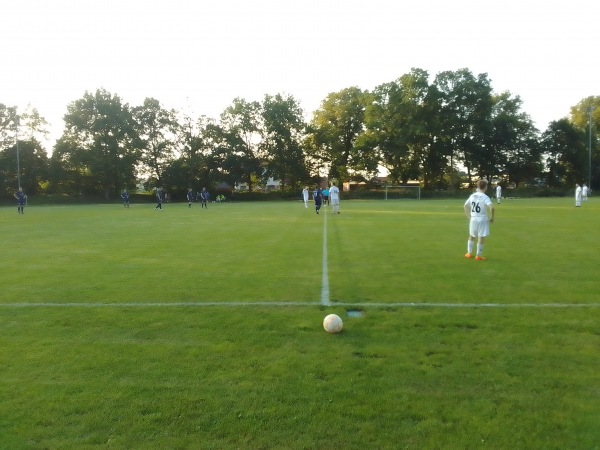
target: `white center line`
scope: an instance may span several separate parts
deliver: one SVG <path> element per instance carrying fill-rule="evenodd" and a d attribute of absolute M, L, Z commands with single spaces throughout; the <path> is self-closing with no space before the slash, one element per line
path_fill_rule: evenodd
<path fill-rule="evenodd" d="M 331 306 L 329 289 L 328 268 L 327 241 L 327 216 L 328 214 L 324 211 L 323 245 L 322 268 L 322 276 L 321 299 L 321 304 L 325 306 Z"/>

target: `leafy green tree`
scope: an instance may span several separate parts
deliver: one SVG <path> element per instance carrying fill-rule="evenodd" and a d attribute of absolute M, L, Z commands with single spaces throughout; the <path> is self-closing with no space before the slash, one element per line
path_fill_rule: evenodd
<path fill-rule="evenodd" d="M 47 154 L 39 142 L 36 139 L 32 138 L 24 141 L 19 140 L 18 144 L 19 156 L 20 183 L 27 195 L 34 195 L 43 192 L 47 187 L 49 175 L 49 163 Z M 10 194 L 17 190 L 18 186 L 17 173 L 17 150 L 15 144 L 0 151 L 0 191 L 6 194 Z"/>
<path fill-rule="evenodd" d="M 213 154 L 215 145 L 214 140 L 216 136 L 214 131 L 216 127 L 213 120 L 203 116 L 194 119 L 186 115 L 179 130 L 179 141 L 181 149 L 181 154 L 176 164 L 181 167 L 179 171 L 182 178 L 176 183 L 183 188 L 196 188 L 200 185 L 207 186 L 211 184 L 209 175 L 214 164 Z"/>
<path fill-rule="evenodd" d="M 221 138 L 221 128 L 204 115 L 194 121 L 190 118 L 186 118 L 184 124 L 180 130 L 180 141 L 183 150 L 179 158 L 170 164 L 164 174 L 165 183 L 182 192 L 186 192 L 188 188 L 196 189 L 213 186 L 222 180 L 221 168 L 217 156 Z"/>
<path fill-rule="evenodd" d="M 438 74 L 434 80 L 431 100 L 436 103 L 437 119 L 439 126 L 439 137 L 440 145 L 449 159 L 449 165 L 452 171 L 457 161 L 466 168 L 469 180 L 471 180 L 472 173 L 485 165 L 488 150 L 485 146 L 485 137 L 489 134 L 491 126 L 490 120 L 493 103 L 491 83 L 486 74 L 475 76 L 467 69 L 461 69 L 457 71 L 445 71 Z"/>
<path fill-rule="evenodd" d="M 0 104 L 0 150 L 4 149 L 14 144 L 17 137 L 17 111 L 16 107 L 9 107 L 1 103 Z"/>
<path fill-rule="evenodd" d="M 49 125 L 45 118 L 40 115 L 37 109 L 30 106 L 28 106 L 24 112 L 19 115 L 20 129 L 19 135 L 23 138 L 31 140 L 36 139 L 37 143 L 47 138 L 49 133 L 48 128 Z"/>
<path fill-rule="evenodd" d="M 55 173 L 55 182 L 59 180 L 62 188 L 77 189 L 81 193 L 93 193 L 102 194 L 107 200 L 118 195 L 121 189 L 135 183 L 135 166 L 139 157 L 139 141 L 134 121 L 129 105 L 123 104 L 120 98 L 100 88 L 94 94 L 86 92 L 82 98 L 68 105 L 63 136 L 58 141 L 52 156 Z"/>
<path fill-rule="evenodd" d="M 591 111 L 592 125 L 592 133 L 599 134 L 600 118 L 600 96 L 590 96 L 583 99 L 570 109 L 570 120 L 573 125 L 580 129 L 588 131 L 590 113 Z"/>
<path fill-rule="evenodd" d="M 241 182 L 247 183 L 251 191 L 256 180 L 261 179 L 263 170 L 259 154 L 259 145 L 262 139 L 260 132 L 261 128 L 261 106 L 259 102 L 249 102 L 240 98 L 236 98 L 231 105 L 221 114 L 219 128 L 214 130 L 215 140 L 218 144 L 215 149 L 215 156 L 218 161 L 222 171 L 223 180 L 227 182 L 233 186 Z"/>
<path fill-rule="evenodd" d="M 573 186 L 577 183 L 583 183 L 587 178 L 587 150 L 585 144 L 585 134 L 583 130 L 579 129 L 566 119 L 561 119 L 557 121 L 551 122 L 547 130 L 542 134 L 541 141 L 541 146 L 546 164 L 546 168 L 547 184 L 552 187 L 569 186 Z"/>
<path fill-rule="evenodd" d="M 588 150 L 588 177 L 591 177 L 591 187 L 597 188 L 600 184 L 600 151 L 597 144 L 600 133 L 600 96 L 591 96 L 581 100 L 577 105 L 571 107 L 571 114 L 570 121 L 578 128 L 585 131 Z"/>
<path fill-rule="evenodd" d="M 303 139 L 302 146 L 304 150 L 306 169 L 307 167 L 307 179 L 305 180 L 305 184 L 316 185 L 314 184 L 319 184 L 325 174 L 324 165 L 322 158 L 324 151 L 323 144 L 318 143 L 316 136 L 315 131 L 309 123 L 306 129 L 306 133 Z"/>
<path fill-rule="evenodd" d="M 9 107 L 0 103 L 0 191 L 11 192 L 20 184 L 30 196 L 43 191 L 47 188 L 49 175 L 48 164 L 48 156 L 37 137 L 46 137 L 47 132 L 46 128 L 47 122 L 41 117 L 36 109 L 29 106 L 20 115 L 16 107 Z"/>
<path fill-rule="evenodd" d="M 0 103 L 0 150 L 10 145 L 14 144 L 17 137 L 21 140 L 30 140 L 35 139 L 39 142 L 47 137 L 48 133 L 47 127 L 49 123 L 39 113 L 37 109 L 29 105 L 23 112 L 19 113 L 16 107 L 8 107 Z"/>
<path fill-rule="evenodd" d="M 506 92 L 493 96 L 493 105 L 491 119 L 491 129 L 484 139 L 485 147 L 488 151 L 484 153 L 477 172 L 489 179 L 495 176 L 507 178 L 518 186 L 521 182 L 540 178 L 542 169 L 541 158 L 541 150 L 538 139 L 538 132 L 529 116 L 521 110 L 522 101 L 519 96 L 513 98 L 509 92 Z"/>
<path fill-rule="evenodd" d="M 64 135 L 57 141 L 50 159 L 49 170 L 50 192 L 55 193 L 62 193 L 79 195 L 86 194 L 94 194 L 97 190 L 95 180 L 91 173 L 88 161 L 87 151 L 78 147 L 76 143 L 70 140 Z"/>
<path fill-rule="evenodd" d="M 420 174 L 424 174 L 426 181 L 430 172 L 425 164 L 425 155 L 430 140 L 425 105 L 429 88 L 428 73 L 420 69 L 412 69 L 410 73 L 401 76 L 397 81 L 386 83 L 376 87 L 372 94 L 372 100 L 367 106 L 365 116 L 366 132 L 357 139 L 365 147 L 374 152 L 379 151 L 381 165 L 387 169 L 389 173 L 388 178 L 395 183 L 407 183 L 409 179 L 417 178 Z"/>
<path fill-rule="evenodd" d="M 162 108 L 159 101 L 153 98 L 146 98 L 142 106 L 133 108 L 132 113 L 136 132 L 140 139 L 141 151 L 139 162 L 139 169 L 140 173 L 149 175 L 149 179 L 155 180 L 160 187 L 164 184 L 164 172 L 172 162 L 176 159 L 177 141 L 181 129 L 175 111 Z"/>
<path fill-rule="evenodd" d="M 265 178 L 270 177 L 281 180 L 282 189 L 286 190 L 286 186 L 296 187 L 307 178 L 308 174 L 301 143 L 306 126 L 302 118 L 303 114 L 298 102 L 291 96 L 284 96 L 278 94 L 274 96 L 266 95 L 262 105 L 263 138 L 260 146 L 266 165 Z"/>
<path fill-rule="evenodd" d="M 375 171 L 380 157 L 368 147 L 359 147 L 355 145 L 358 138 L 365 130 L 365 111 L 370 99 L 368 93 L 361 90 L 357 87 L 350 87 L 336 93 L 329 94 L 315 113 L 311 122 L 311 127 L 314 131 L 316 146 L 322 150 L 321 158 L 330 178 L 338 179 L 340 183 L 361 172 L 369 171 L 372 175 Z M 371 164 L 366 165 L 365 162 L 371 158 Z"/>

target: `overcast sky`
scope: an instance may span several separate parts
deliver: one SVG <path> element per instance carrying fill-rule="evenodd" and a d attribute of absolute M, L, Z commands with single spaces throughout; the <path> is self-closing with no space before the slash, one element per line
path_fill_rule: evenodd
<path fill-rule="evenodd" d="M 600 60 L 597 50 L 599 4 L 591 0 L 506 0 L 502 1 L 460 0 L 403 1 L 399 0 L 217 0 L 0 0 L 2 24 L 0 83 L 0 103 L 22 109 L 30 103 L 52 124 L 50 148 L 63 129 L 62 119 L 68 104 L 102 87 L 132 106 L 140 105 L 147 96 L 158 99 L 164 107 L 216 118 L 237 96 L 253 102 L 278 93 L 293 95 L 309 116 L 328 94 L 353 86 L 368 90 L 397 79 L 415 67 L 428 71 L 432 77 L 441 71 L 468 68 L 475 74 L 487 73 L 495 92 L 508 91 L 523 98 L 523 108 L 543 131 L 551 121 L 570 115 L 570 108 L 587 96 L 600 95 Z"/>

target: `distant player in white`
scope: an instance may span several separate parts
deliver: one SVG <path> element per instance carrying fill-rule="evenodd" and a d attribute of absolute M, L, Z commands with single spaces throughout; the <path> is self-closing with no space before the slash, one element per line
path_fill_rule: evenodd
<path fill-rule="evenodd" d="M 490 234 L 490 223 L 493 223 L 495 212 L 493 204 L 490 198 L 485 193 L 487 186 L 487 180 L 479 180 L 477 183 L 477 189 L 467 200 L 464 205 L 464 210 L 466 215 L 469 220 L 469 238 L 468 240 L 466 258 L 472 258 L 473 250 L 475 243 L 477 237 L 477 246 L 475 260 L 484 261 L 486 258 L 482 256 L 485 237 Z"/>
<path fill-rule="evenodd" d="M 305 208 L 308 208 L 308 206 L 309 192 L 308 187 L 305 186 L 302 192 L 303 199 Z"/>
<path fill-rule="evenodd" d="M 582 191 L 582 201 L 585 202 L 588 200 L 588 188 L 586 184 L 583 184 Z"/>
<path fill-rule="evenodd" d="M 582 189 L 580 185 L 578 184 L 576 184 L 575 197 L 576 207 L 581 207 L 582 197 Z"/>
<path fill-rule="evenodd" d="M 497 204 L 499 204 L 501 203 L 502 189 L 501 185 L 498 183 L 496 187 L 496 192 Z"/>
<path fill-rule="evenodd" d="M 329 201 L 332 206 L 333 215 L 334 214 L 340 214 L 339 208 L 339 204 L 340 198 L 339 189 L 334 182 L 329 190 Z"/>

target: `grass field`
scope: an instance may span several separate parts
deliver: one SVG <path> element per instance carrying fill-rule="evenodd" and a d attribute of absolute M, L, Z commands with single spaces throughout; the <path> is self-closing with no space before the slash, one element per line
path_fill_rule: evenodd
<path fill-rule="evenodd" d="M 0 300 L 0 448 L 22 449 L 155 448 L 245 449 L 400 448 L 600 448 L 600 322 L 598 230 L 600 202 L 593 198 L 580 209 L 566 199 L 509 199 L 497 206 L 497 219 L 484 251 L 488 261 L 465 260 L 467 225 L 460 200 L 342 201 L 342 215 L 316 214 L 298 202 L 237 203 L 187 208 L 187 204 L 166 204 L 163 211 L 154 211 L 153 205 L 29 206 L 21 217 L 13 207 L 0 208 L 2 290 Z M 322 318 L 333 311 L 344 319 L 344 332 L 329 336 L 321 327 Z M 329 306 L 324 305 L 323 266 L 327 268 Z M 357 309 L 359 318 L 346 314 Z"/>

